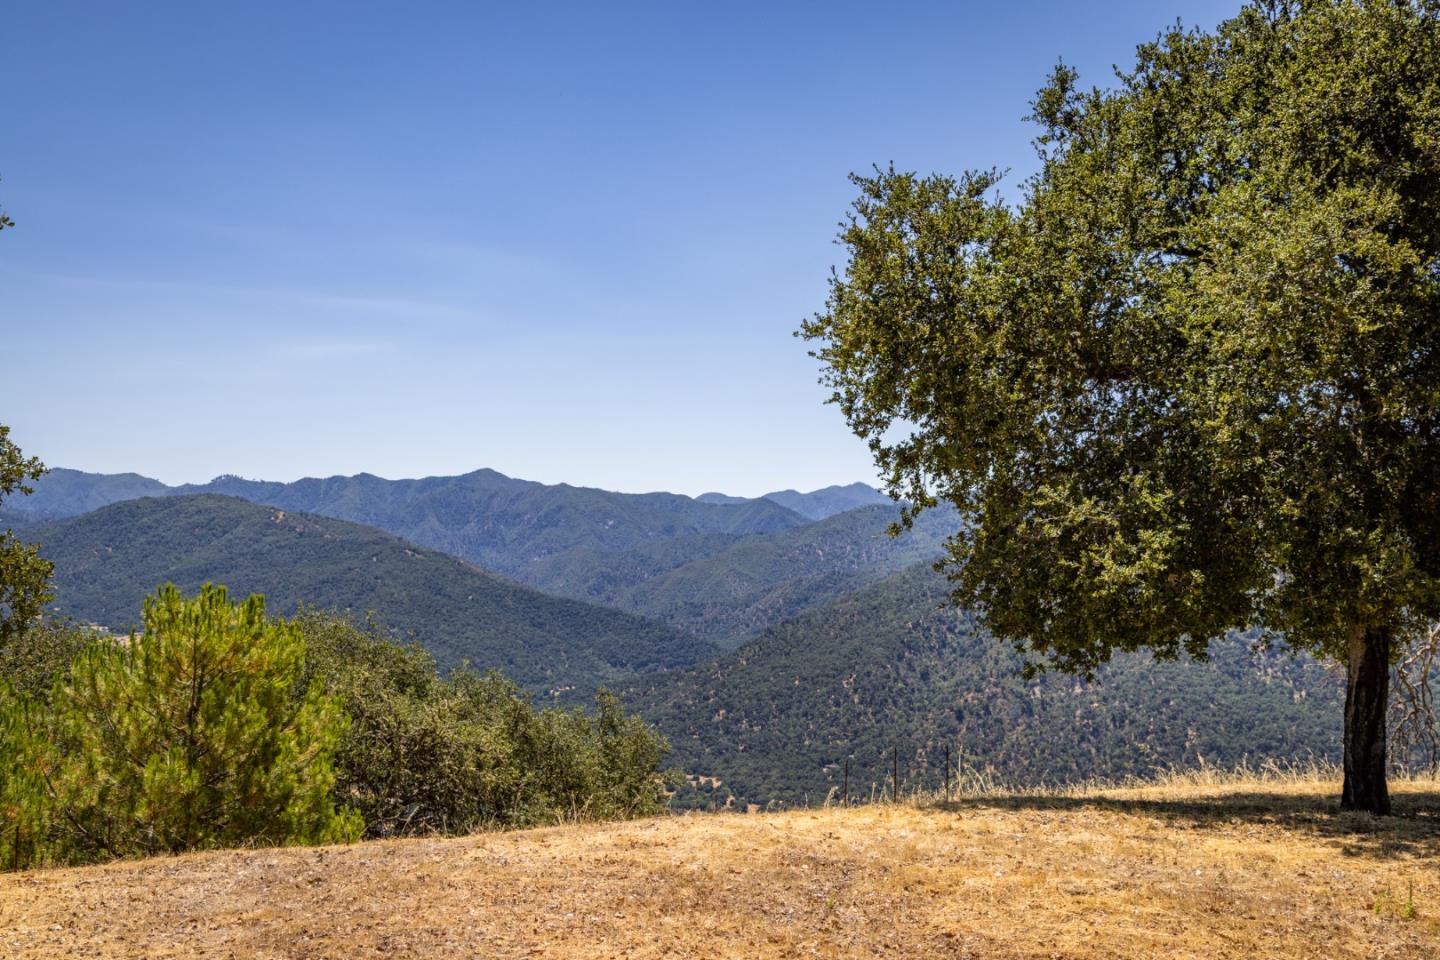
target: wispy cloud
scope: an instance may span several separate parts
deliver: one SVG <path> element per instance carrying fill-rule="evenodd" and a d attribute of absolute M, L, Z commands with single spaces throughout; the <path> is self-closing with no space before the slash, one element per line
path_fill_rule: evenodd
<path fill-rule="evenodd" d="M 7 272 L 24 275 L 32 279 L 64 286 L 142 293 L 179 294 L 203 300 L 224 300 L 246 299 L 304 307 L 315 307 L 384 316 L 424 319 L 475 321 L 486 319 L 472 309 L 443 302 L 411 298 L 360 295 L 259 285 L 216 284 L 160 279 L 132 279 L 13 269 Z"/>

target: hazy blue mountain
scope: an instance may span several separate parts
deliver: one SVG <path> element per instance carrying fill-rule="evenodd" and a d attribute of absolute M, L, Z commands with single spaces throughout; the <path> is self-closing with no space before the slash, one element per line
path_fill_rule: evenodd
<path fill-rule="evenodd" d="M 0 506 L 0 531 L 11 530 L 18 535 L 22 535 L 37 521 L 31 516 L 8 510 Z"/>
<path fill-rule="evenodd" d="M 892 751 L 898 749 L 903 786 L 939 786 L 943 750 L 1019 784 L 1144 774 L 1172 764 L 1229 766 L 1245 760 L 1336 758 L 1339 741 L 1344 685 L 1312 659 L 1279 651 L 1255 653 L 1239 638 L 1216 642 L 1209 662 L 1156 663 L 1147 655 L 1118 656 L 1091 685 L 1065 675 L 1048 674 L 1027 682 L 1014 649 L 989 637 L 968 613 L 943 607 L 947 583 L 927 565 L 919 565 L 764 632 L 759 638 L 710 663 L 646 680 L 624 694 L 673 744 L 675 762 L 688 773 L 720 777 L 725 785 L 718 797 L 685 796 L 687 804 L 721 799 L 729 792 L 748 802 L 821 800 L 840 783 L 844 759 L 851 757 L 851 791 L 868 796 L 872 785 L 889 780 Z"/>
<path fill-rule="evenodd" d="M 818 520 L 860 507 L 880 505 L 894 506 L 894 502 L 888 496 L 865 484 L 856 482 L 845 486 L 831 486 L 805 493 L 789 490 L 773 492 L 765 495 L 764 499 L 774 502 L 813 520 Z"/>
<path fill-rule="evenodd" d="M 9 515 L 31 521 L 58 519 L 82 514 L 116 502 L 150 496 L 165 496 L 173 490 L 160 481 L 133 473 L 117 474 L 98 474 L 56 467 L 47 473 L 34 486 L 35 492 L 27 496 L 13 495 L 5 500 L 4 510 Z"/>
<path fill-rule="evenodd" d="M 894 501 L 873 487 L 858 482 L 847 485 L 834 485 L 805 493 L 790 489 L 769 493 L 754 499 L 732 496 L 717 492 L 703 493 L 695 499 L 701 502 L 722 505 L 733 505 L 766 500 L 776 503 L 811 520 L 821 520 L 839 513 L 866 506 L 893 505 Z"/>
<path fill-rule="evenodd" d="M 708 492 L 699 495 L 695 498 L 698 502 L 725 505 L 732 505 L 741 504 L 749 502 L 751 498 L 740 497 L 732 496 L 716 492 Z"/>
<path fill-rule="evenodd" d="M 124 501 L 75 518 L 39 525 L 26 531 L 56 565 L 57 607 L 61 613 L 122 630 L 138 622 L 142 598 L 164 581 L 192 591 L 206 580 L 224 584 L 235 594 L 264 593 L 274 613 L 291 614 L 300 603 L 362 615 L 372 611 L 381 623 L 424 644 L 447 667 L 467 659 L 480 669 L 494 667 L 535 690 L 571 686 L 587 690 L 647 670 L 692 664 L 717 652 L 712 645 L 627 613 L 540 593 L 445 554 L 417 547 L 389 534 L 361 525 L 214 494 Z"/>

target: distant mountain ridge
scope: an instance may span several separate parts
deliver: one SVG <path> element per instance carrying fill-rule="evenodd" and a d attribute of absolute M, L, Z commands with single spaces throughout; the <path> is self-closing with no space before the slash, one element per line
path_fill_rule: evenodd
<path fill-rule="evenodd" d="M 711 644 L 618 610 L 547 595 L 438 552 L 422 549 L 384 532 L 353 523 L 212 494 L 126 500 L 74 518 L 33 525 L 25 532 L 55 564 L 56 606 L 61 613 L 123 631 L 138 622 L 142 598 L 166 581 L 191 591 L 207 580 L 224 584 L 236 595 L 263 592 L 272 611 L 285 616 L 302 604 L 361 616 L 373 612 L 384 626 L 422 643 L 446 667 L 467 659 L 479 669 L 495 668 L 534 690 L 562 687 L 588 688 L 633 677 L 637 672 L 693 664 L 718 652 Z"/>
<path fill-rule="evenodd" d="M 863 483 L 856 482 L 848 485 L 834 485 L 804 493 L 791 489 L 769 493 L 754 499 L 732 496 L 716 492 L 701 494 L 695 500 L 718 505 L 736 505 L 766 500 L 779 504 L 809 519 L 818 521 L 839 513 L 866 506 L 894 504 L 890 497 Z"/>
<path fill-rule="evenodd" d="M 78 515 L 113 503 L 140 497 L 220 493 L 260 502 L 263 497 L 299 498 L 358 510 L 363 499 L 373 497 L 390 506 L 474 479 L 489 484 L 511 484 L 557 491 L 579 491 L 619 498 L 675 498 L 713 506 L 741 506 L 767 500 L 812 521 L 859 507 L 892 504 L 891 499 L 875 488 L 861 482 L 829 486 L 804 493 L 789 488 L 749 499 L 711 491 L 692 498 L 666 493 L 628 494 L 563 484 L 548 485 L 509 477 L 487 467 L 460 475 L 391 480 L 367 473 L 323 478 L 306 478 L 288 483 L 247 479 L 231 473 L 218 476 L 206 483 L 173 485 L 135 473 L 104 474 L 54 467 L 36 485 L 35 495 L 14 498 L 7 510 L 34 520 L 49 520 Z"/>
<path fill-rule="evenodd" d="M 57 468 L 38 481 L 34 495 L 6 499 L 6 509 L 14 515 L 33 520 L 60 519 L 140 496 L 170 496 L 214 493 L 374 526 L 418 544 L 451 553 L 483 566 L 524 580 L 527 565 L 578 549 L 616 554 L 648 540 L 719 534 L 740 536 L 804 525 L 808 518 L 768 500 L 758 500 L 730 506 L 705 503 L 675 493 L 625 494 L 564 484 L 550 485 L 511 478 L 488 468 L 457 476 L 391 480 L 364 473 L 349 477 L 307 478 L 287 484 L 222 476 L 207 483 L 172 487 L 133 474 L 103 475 Z"/>
<path fill-rule="evenodd" d="M 23 522 L 31 522 L 61 519 L 86 513 L 117 502 L 145 497 L 170 495 L 178 490 L 160 481 L 134 473 L 112 474 L 97 474 L 63 468 L 56 468 L 48 471 L 34 486 L 35 492 L 28 496 L 13 495 L 6 499 L 4 509 L 7 514 Z"/>
<path fill-rule="evenodd" d="M 630 494 L 513 479 L 488 468 L 457 476 L 391 481 L 368 473 L 279 483 L 223 475 L 207 483 L 172 487 L 134 474 L 102 475 L 58 468 L 43 477 L 32 496 L 7 500 L 7 511 L 22 524 L 67 517 L 139 496 L 222 495 L 372 526 L 418 545 L 445 552 L 556 595 L 614 606 L 731 647 L 771 623 L 827 601 L 911 562 L 939 555 L 939 538 L 914 531 L 892 542 L 883 533 L 899 514 L 891 500 L 865 484 L 833 486 L 803 494 L 788 490 L 754 499 L 722 498 L 723 503 L 664 493 Z M 901 559 L 869 566 L 869 560 L 889 556 Z"/>
<path fill-rule="evenodd" d="M 64 517 L 134 495 L 183 496 L 217 494 L 372 526 L 423 547 L 440 550 L 552 594 L 613 607 L 657 621 L 728 648 L 779 621 L 824 604 L 915 562 L 938 557 L 945 536 L 959 526 L 950 509 L 930 511 L 899 539 L 885 535 L 899 513 L 892 500 L 862 483 L 829 487 L 803 494 L 788 490 L 754 499 L 725 498 L 725 504 L 671 494 L 619 494 L 595 489 L 517 480 L 488 469 L 453 477 L 389 480 L 368 474 L 280 483 L 223 475 L 206 484 L 172 487 L 134 474 L 100 475 L 61 469 L 42 477 L 33 496 L 6 501 L 22 526 L 39 518 Z"/>

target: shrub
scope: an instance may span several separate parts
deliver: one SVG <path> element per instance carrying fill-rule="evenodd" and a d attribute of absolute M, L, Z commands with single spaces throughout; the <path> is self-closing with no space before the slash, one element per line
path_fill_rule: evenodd
<path fill-rule="evenodd" d="M 15 759 L 0 783 L 1 854 L 13 866 L 40 861 L 71 862 L 244 844 L 320 843 L 355 838 L 362 824 L 355 812 L 337 811 L 331 797 L 335 777 L 331 759 L 348 726 L 337 699 L 324 693 L 318 683 L 301 684 L 305 644 L 298 630 L 284 621 L 267 619 L 260 595 L 232 605 L 223 587 L 205 586 L 197 597 L 187 598 L 171 585 L 144 601 L 144 630 L 125 641 L 86 645 L 51 691 L 48 704 L 11 688 L 0 694 L 0 749 Z"/>
<path fill-rule="evenodd" d="M 296 621 L 307 644 L 307 673 L 323 682 L 328 692 L 342 698 L 353 723 L 338 749 L 336 799 L 359 810 L 374 833 L 461 832 L 492 826 L 524 826 L 570 819 L 626 818 L 654 813 L 664 808 L 666 792 L 657 768 L 668 748 L 661 737 L 635 717 L 627 716 L 614 696 L 601 692 L 593 716 L 582 710 L 536 709 L 527 693 L 495 672 L 482 675 L 465 667 L 442 680 L 429 656 L 416 646 L 399 645 L 372 624 L 365 627 L 328 615 L 306 610 Z"/>

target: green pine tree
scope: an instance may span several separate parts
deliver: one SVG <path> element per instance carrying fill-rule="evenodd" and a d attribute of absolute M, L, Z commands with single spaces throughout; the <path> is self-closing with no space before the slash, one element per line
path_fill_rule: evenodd
<path fill-rule="evenodd" d="M 285 844 L 345 841 L 359 835 L 360 816 L 336 809 L 331 792 L 335 777 L 331 759 L 349 724 L 337 699 L 325 695 L 317 682 L 301 687 L 305 643 L 298 629 L 283 620 L 266 620 L 263 596 L 232 604 L 224 588 L 207 585 L 192 599 L 169 584 L 144 602 L 144 629 L 122 642 L 95 642 L 76 657 L 68 678 L 57 683 L 47 712 L 31 699 L 11 693 L 0 698 L 0 750 L 18 759 L 0 779 L 0 831 L 11 834 L 0 847 L 14 866 L 40 861 L 69 862 L 247 844 Z"/>

